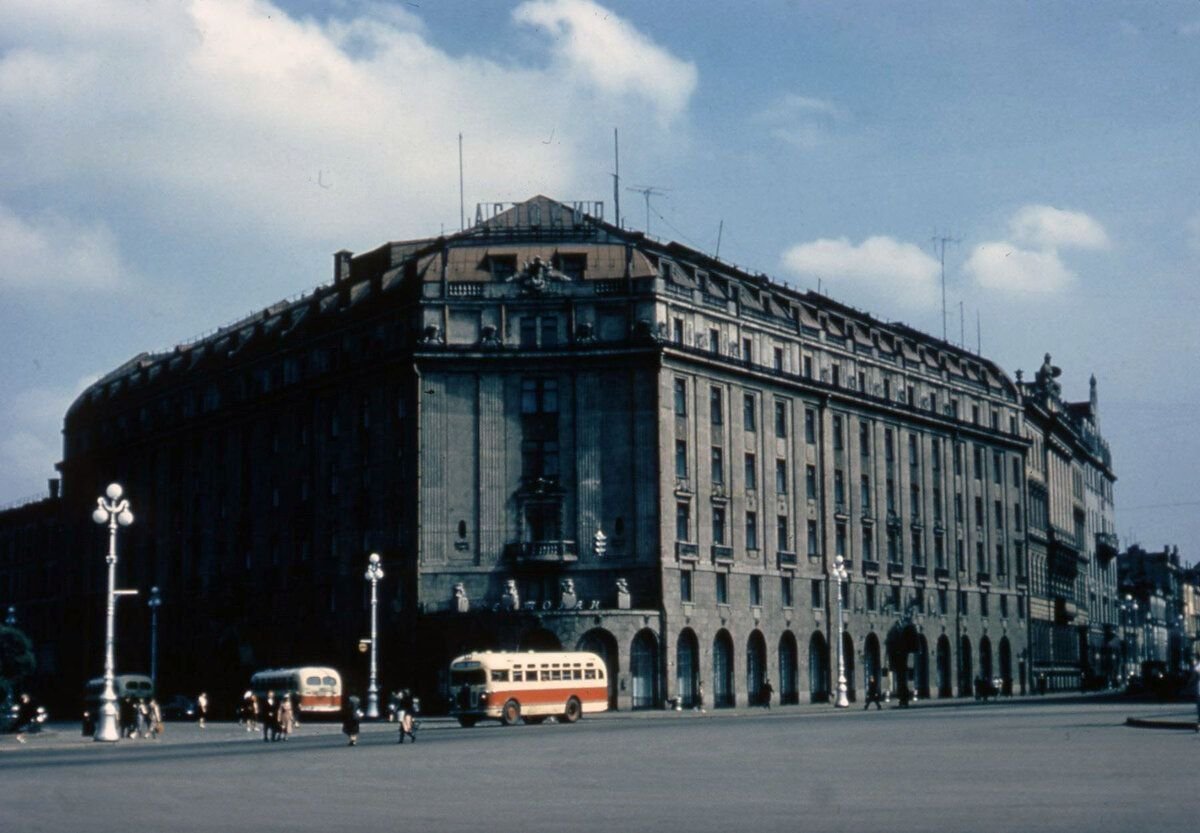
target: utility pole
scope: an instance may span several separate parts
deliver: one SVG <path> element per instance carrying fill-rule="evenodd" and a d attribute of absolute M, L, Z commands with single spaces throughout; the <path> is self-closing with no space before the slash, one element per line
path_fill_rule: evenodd
<path fill-rule="evenodd" d="M 939 235 L 935 233 L 935 235 L 932 239 L 933 244 L 939 249 L 939 256 L 941 268 L 942 321 L 943 325 L 943 341 L 947 340 L 946 283 L 945 270 L 945 252 L 947 244 L 957 244 L 962 240 L 943 235 Z"/>
<path fill-rule="evenodd" d="M 460 195 L 460 231 L 465 231 L 465 215 L 464 192 L 463 155 L 463 136 L 461 131 L 458 136 Z"/>
<path fill-rule="evenodd" d="M 640 193 L 644 196 L 646 208 L 646 223 L 645 234 L 650 235 L 650 201 L 652 196 L 662 196 L 666 194 L 666 190 L 653 186 L 633 186 L 626 189 L 633 192 Z"/>
<path fill-rule="evenodd" d="M 615 170 L 613 175 L 614 183 L 614 211 L 615 217 L 614 221 L 617 228 L 621 228 L 619 193 L 620 193 L 619 176 L 619 142 L 618 129 L 614 127 L 614 148 Z"/>

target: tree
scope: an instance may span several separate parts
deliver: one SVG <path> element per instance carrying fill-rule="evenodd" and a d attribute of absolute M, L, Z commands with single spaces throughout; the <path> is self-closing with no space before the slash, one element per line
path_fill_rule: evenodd
<path fill-rule="evenodd" d="M 36 668 L 36 662 L 31 641 L 23 631 L 11 626 L 0 625 L 0 700 L 9 699 L 25 679 L 33 674 Z"/>

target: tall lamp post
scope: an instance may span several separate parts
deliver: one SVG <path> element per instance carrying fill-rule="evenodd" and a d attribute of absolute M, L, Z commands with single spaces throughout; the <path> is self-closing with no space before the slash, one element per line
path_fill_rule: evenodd
<path fill-rule="evenodd" d="M 844 557 L 840 554 L 835 557 L 835 564 L 833 572 L 837 582 L 837 604 L 838 678 L 838 693 L 835 705 L 839 708 L 847 708 L 849 704 L 847 693 L 847 683 L 845 675 L 845 662 L 844 649 L 842 587 L 848 576 L 844 562 Z"/>
<path fill-rule="evenodd" d="M 381 558 L 377 553 L 370 553 L 369 562 L 365 576 L 371 587 L 371 630 L 369 683 L 367 701 L 366 717 L 370 719 L 377 719 L 379 715 L 377 672 L 377 589 L 378 581 L 383 578 L 384 572 L 380 564 Z"/>
<path fill-rule="evenodd" d="M 116 698 L 114 686 L 114 634 L 116 597 L 118 593 L 115 586 L 115 572 L 117 559 L 116 546 L 117 526 L 129 526 L 133 521 L 133 515 L 129 508 L 129 500 L 122 499 L 123 489 L 118 483 L 111 483 L 106 490 L 106 497 L 97 498 L 98 505 L 91 518 L 98 524 L 107 524 L 109 528 L 109 544 L 106 562 L 108 567 L 107 586 L 104 688 L 101 698 L 100 720 L 94 737 L 94 741 L 117 742 L 120 736 L 117 718 Z"/>
<path fill-rule="evenodd" d="M 150 590 L 149 598 L 147 603 L 151 613 L 151 659 L 150 674 L 153 687 L 157 696 L 157 612 L 162 602 L 158 586 L 153 586 Z"/>

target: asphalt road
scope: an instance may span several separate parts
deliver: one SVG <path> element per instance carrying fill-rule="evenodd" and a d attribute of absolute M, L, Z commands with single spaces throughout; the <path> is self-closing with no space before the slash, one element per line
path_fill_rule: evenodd
<path fill-rule="evenodd" d="M 1168 831 L 1194 828 L 1200 734 L 1125 728 L 1126 716 L 1190 719 L 1195 711 L 1182 705 L 1081 702 L 1047 702 L 863 712 L 804 709 L 728 713 L 589 716 L 578 724 L 461 729 L 447 721 L 425 721 L 416 744 L 399 746 L 388 724 L 366 726 L 359 746 L 349 749 L 334 725 L 305 724 L 288 743 L 268 744 L 228 723 L 201 730 L 193 725 L 169 724 L 164 740 L 96 744 L 66 725 L 18 747 L 10 735 L 0 740 L 0 831 L 336 831 L 345 829 L 447 831 L 821 831 Z"/>

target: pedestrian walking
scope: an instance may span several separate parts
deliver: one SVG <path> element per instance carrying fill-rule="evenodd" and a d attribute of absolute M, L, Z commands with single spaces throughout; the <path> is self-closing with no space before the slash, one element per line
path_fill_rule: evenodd
<path fill-rule="evenodd" d="M 156 699 L 152 698 L 148 705 L 152 736 L 156 741 L 162 734 L 164 729 L 161 709 Z"/>
<path fill-rule="evenodd" d="M 126 697 L 119 701 L 119 713 L 120 733 L 122 738 L 133 738 L 136 732 L 136 708 L 132 697 Z"/>
<path fill-rule="evenodd" d="M 293 706 L 291 701 L 290 694 L 284 694 L 277 713 L 277 720 L 279 736 L 282 741 L 287 741 L 289 737 L 292 728 L 294 715 Z"/>
<path fill-rule="evenodd" d="M 764 680 L 760 688 L 760 703 L 765 709 L 769 710 L 771 706 L 774 690 L 769 678 Z"/>
<path fill-rule="evenodd" d="M 866 699 L 864 710 L 868 710 L 871 704 L 874 704 L 878 710 L 882 710 L 882 696 L 878 679 L 872 674 L 868 680 Z"/>
<path fill-rule="evenodd" d="M 697 685 L 693 710 L 701 713 L 705 713 L 705 703 L 704 684 L 703 680 L 699 680 Z"/>
<path fill-rule="evenodd" d="M 206 728 L 206 722 L 208 703 L 208 699 L 206 693 L 202 691 L 197 698 L 197 706 L 198 724 L 201 729 Z"/>
<path fill-rule="evenodd" d="M 150 732 L 151 728 L 149 707 L 145 698 L 139 698 L 136 705 L 136 715 L 137 733 L 140 738 L 147 739 L 150 737 Z"/>
<path fill-rule="evenodd" d="M 14 728 L 16 741 L 21 744 L 26 743 L 25 734 L 32 729 L 37 717 L 37 709 L 28 693 L 22 693 L 18 699 L 16 721 Z"/>
<path fill-rule="evenodd" d="M 414 700 L 409 689 L 401 690 L 399 718 L 399 736 L 398 743 L 403 744 L 406 734 L 415 744 L 415 736 L 414 732 L 415 726 L 415 709 Z"/>
<path fill-rule="evenodd" d="M 359 698 L 352 695 L 347 698 L 343 711 L 342 731 L 349 738 L 348 746 L 356 746 L 359 734 L 362 713 L 359 709 Z"/>
<path fill-rule="evenodd" d="M 265 742 L 277 739 L 277 733 L 274 729 L 277 705 L 273 691 L 268 691 L 265 699 L 261 704 L 261 712 L 260 717 L 262 726 L 263 740 Z"/>

